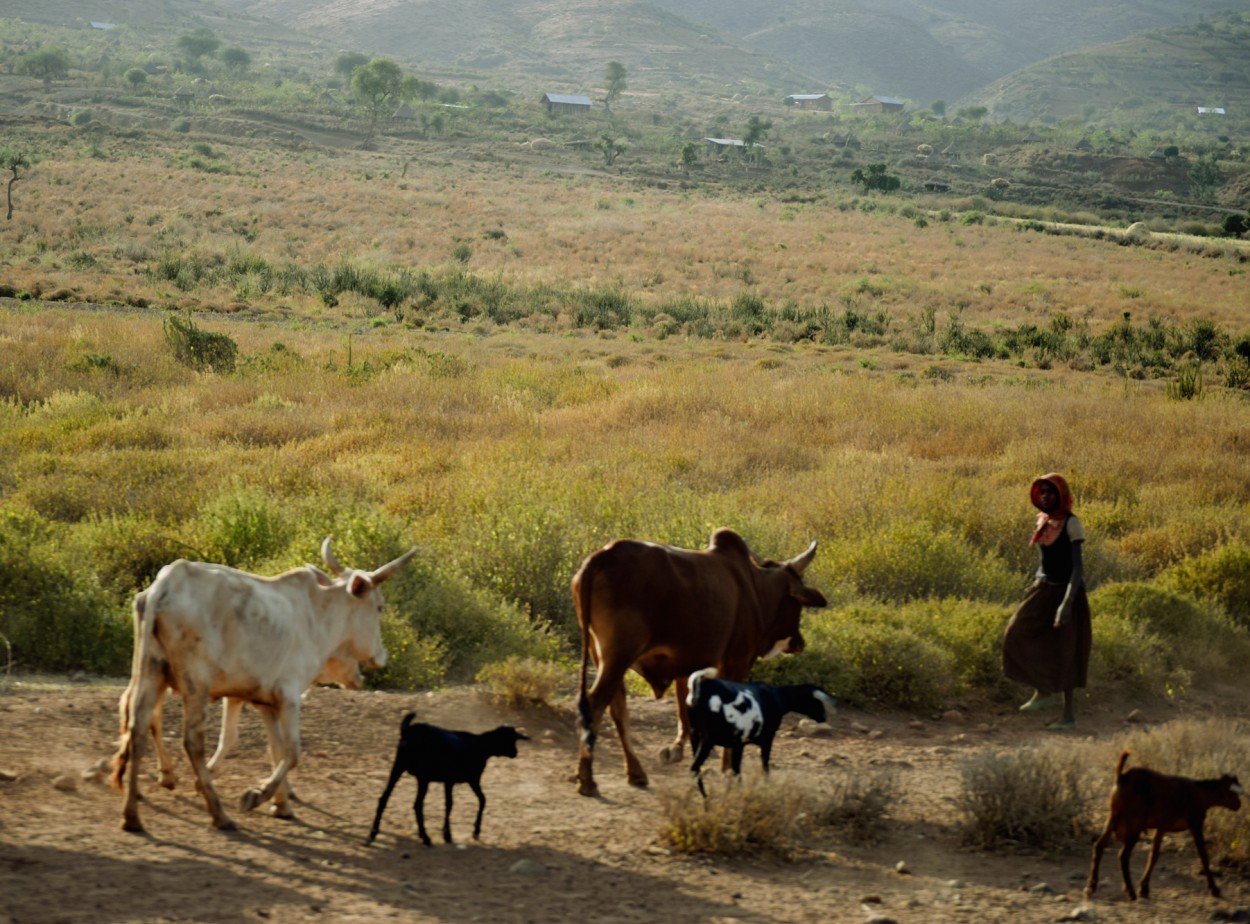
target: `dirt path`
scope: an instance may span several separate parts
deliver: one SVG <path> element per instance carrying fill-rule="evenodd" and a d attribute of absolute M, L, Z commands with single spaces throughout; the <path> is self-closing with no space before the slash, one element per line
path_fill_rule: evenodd
<path fill-rule="evenodd" d="M 958 791 L 961 761 L 983 749 L 1018 746 L 1039 740 L 1038 721 L 1002 711 L 922 722 L 842 710 L 831 737 L 803 737 L 784 729 L 773 757 L 777 775 L 848 774 L 893 767 L 903 793 L 885 841 L 869 848 L 841 841 L 829 831 L 801 858 L 690 859 L 660 847 L 661 794 L 689 786 L 685 766 L 661 767 L 651 758 L 652 788 L 643 792 L 625 785 L 615 739 L 607 733 L 599 750 L 600 799 L 580 798 L 571 780 L 577 747 L 571 705 L 522 714 L 496 710 L 472 687 L 415 695 L 315 690 L 304 712 L 305 757 L 291 779 L 302 801 L 294 822 L 235 812 L 239 833 L 213 831 L 179 753 L 180 788 L 171 793 L 146 780 L 141 813 L 149 834 L 136 837 L 119 830 L 120 795 L 81 774 L 114 747 L 119 684 L 56 684 L 24 680 L 0 688 L 0 923 L 313 921 L 516 922 L 869 922 L 1054 922 L 1081 906 L 1087 850 L 1051 857 L 975 852 L 959 846 L 951 797 Z M 375 846 L 362 846 L 392 759 L 400 717 L 408 710 L 443 726 L 482 730 L 500 723 L 521 724 L 532 736 L 516 760 L 492 760 L 483 781 L 488 800 L 481 843 L 469 841 L 476 800 L 459 787 L 452 826 L 459 845 L 422 847 L 413 833 L 411 777 L 397 787 Z M 1225 900 L 1207 897 L 1186 839 L 1173 838 L 1155 875 L 1155 900 L 1129 905 L 1117 893 L 1113 854 L 1104 868 L 1103 888 L 1085 920 L 1148 922 L 1208 921 L 1214 912 L 1250 906 L 1250 888 L 1231 874 L 1224 879 Z M 227 805 L 267 771 L 260 722 L 245 713 L 239 747 L 218 778 Z M 1110 765 L 1126 731 L 1118 709 L 1084 715 L 1081 742 L 1094 766 Z M 671 735 L 672 704 L 631 700 L 643 755 L 654 755 Z M 442 818 L 442 795 L 434 788 L 427 803 L 427 822 L 436 833 Z M 166 734 L 175 735 L 180 725 L 177 703 L 167 706 Z"/>

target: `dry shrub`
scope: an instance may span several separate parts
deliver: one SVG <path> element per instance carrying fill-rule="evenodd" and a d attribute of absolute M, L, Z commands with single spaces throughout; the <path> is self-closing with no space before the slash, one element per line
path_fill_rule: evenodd
<path fill-rule="evenodd" d="M 900 787 L 896 774 L 889 769 L 867 774 L 855 773 L 840 776 L 822 798 L 822 805 L 813 812 L 818 824 L 830 826 L 849 840 L 860 843 L 878 842 L 885 836 L 892 811 L 900 796 Z"/>
<path fill-rule="evenodd" d="M 503 707 L 517 707 L 549 705 L 568 673 L 564 665 L 528 657 L 520 657 L 513 655 L 502 661 L 486 665 L 477 673 L 476 680 L 485 686 L 489 697 L 494 704 Z"/>
<path fill-rule="evenodd" d="M 765 853 L 785 857 L 795 856 L 813 825 L 815 796 L 811 790 L 774 774 L 769 778 L 733 778 L 725 780 L 723 786 L 708 786 L 708 796 L 704 800 L 693 786 L 661 793 L 662 813 L 660 837 L 662 843 L 681 853 L 729 856 L 751 853 Z"/>
<path fill-rule="evenodd" d="M 1223 718 L 1202 720 L 1179 720 L 1130 735 L 1126 746 L 1132 752 L 1128 765 L 1148 767 L 1163 773 L 1202 779 L 1217 778 L 1227 773 L 1250 777 L 1250 727 L 1245 721 Z M 1204 831 L 1212 863 L 1233 867 L 1244 873 L 1250 870 L 1250 812 L 1212 811 L 1208 812 Z M 1114 764 L 1109 760 L 1104 770 L 1105 792 L 1110 788 Z"/>
<path fill-rule="evenodd" d="M 1056 743 L 1038 747 L 979 755 L 966 762 L 962 770 L 963 782 L 956 804 L 961 816 L 961 833 L 965 841 L 981 849 L 994 850 L 1013 846 L 1062 851 L 1082 842 L 1091 814 L 1090 788 L 1087 784 L 1088 769 L 1080 755 L 1073 747 Z"/>

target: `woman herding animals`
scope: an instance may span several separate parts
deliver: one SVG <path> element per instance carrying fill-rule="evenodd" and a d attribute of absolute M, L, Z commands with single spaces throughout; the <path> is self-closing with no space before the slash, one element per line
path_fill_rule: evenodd
<path fill-rule="evenodd" d="M 1073 496 L 1064 477 L 1053 472 L 1033 481 L 1030 491 L 1031 502 L 1040 511 L 1030 544 L 1039 546 L 1040 562 L 1033 584 L 1007 625 L 1003 646 L 1004 671 L 1007 677 L 1035 688 L 1033 696 L 1019 708 L 1026 713 L 1051 707 L 1062 692 L 1063 710 L 1061 719 L 1046 726 L 1048 730 L 1061 731 L 1076 729 L 1074 690 L 1085 687 L 1092 644 L 1092 623 L 1084 584 L 1082 548 L 1085 537 L 1083 527 L 1072 513 Z"/>

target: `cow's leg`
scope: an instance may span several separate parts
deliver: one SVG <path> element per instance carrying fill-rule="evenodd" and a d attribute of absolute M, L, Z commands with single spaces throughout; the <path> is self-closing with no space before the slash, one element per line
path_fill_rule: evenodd
<path fill-rule="evenodd" d="M 245 791 L 241 799 L 241 808 L 245 811 L 250 811 L 260 804 L 273 798 L 283 785 L 287 776 L 298 764 L 300 753 L 299 721 L 300 717 L 300 698 L 298 690 L 293 696 L 279 696 L 275 706 L 276 716 L 274 728 L 271 734 L 271 744 L 281 750 L 281 759 L 260 789 L 250 788 Z"/>
<path fill-rule="evenodd" d="M 451 831 L 451 817 L 453 805 L 453 796 L 454 782 L 444 782 L 445 794 L 445 809 L 443 829 L 442 833 L 444 842 L 451 845 L 453 842 Z"/>
<path fill-rule="evenodd" d="M 156 695 L 153 707 L 150 728 L 154 742 L 158 760 L 160 784 L 163 788 L 173 790 L 176 785 L 176 775 L 174 769 L 172 757 L 163 740 L 163 701 L 167 689 L 163 683 L 156 688 Z"/>
<path fill-rule="evenodd" d="M 274 712 L 270 707 L 257 707 L 265 726 L 268 741 L 271 763 L 276 768 L 280 763 L 285 750 L 283 734 Z M 294 817 L 289 801 L 295 797 L 290 785 L 289 775 L 284 777 L 274 796 L 274 817 L 290 819 Z"/>
<path fill-rule="evenodd" d="M 1152 871 L 1156 863 L 1161 850 L 1164 832 L 1156 829 L 1153 839 L 1146 866 L 1138 887 L 1138 893 L 1141 898 L 1149 898 L 1150 886 L 1149 882 Z M 1204 851 L 1199 853 L 1203 858 L 1204 871 L 1206 867 Z"/>
<path fill-rule="evenodd" d="M 160 681 L 154 676 L 154 672 L 146 671 L 136 662 L 134 669 L 139 675 L 139 680 L 133 680 L 123 695 L 121 708 L 125 710 L 123 721 L 124 732 L 115 758 L 114 781 L 124 793 L 122 830 L 141 834 L 144 830 L 139 817 L 138 804 L 141 797 L 138 784 L 144 738 L 150 733 L 156 689 Z"/>
<path fill-rule="evenodd" d="M 216 750 L 208 762 L 209 771 L 215 771 L 228 752 L 233 749 L 237 742 L 237 729 L 240 716 L 245 704 L 243 700 L 226 696 L 222 701 L 222 723 L 218 745 Z"/>
<path fill-rule="evenodd" d="M 624 697 L 624 675 L 628 665 L 607 665 L 596 663 L 596 677 L 589 689 L 583 692 L 579 698 L 579 719 L 581 730 L 577 779 L 579 795 L 598 796 L 598 788 L 593 775 L 593 757 L 598 728 L 605 710 L 617 691 Z"/>
<path fill-rule="evenodd" d="M 627 692 L 622 684 L 618 689 L 609 706 L 609 710 L 617 731 L 624 757 L 628 783 L 644 789 L 648 784 L 648 778 L 634 750 L 629 733 L 629 721 L 627 703 Z"/>
<path fill-rule="evenodd" d="M 418 788 L 414 803 L 414 808 L 418 829 L 418 835 L 423 844 L 428 847 L 433 846 L 425 827 L 423 807 L 429 785 L 429 781 L 418 776 Z"/>
<path fill-rule="evenodd" d="M 687 676 L 682 676 L 675 679 L 675 692 L 677 703 L 678 726 L 676 737 L 671 744 L 662 749 L 659 756 L 663 763 L 677 763 L 682 760 L 684 752 L 684 745 L 691 737 L 691 726 L 687 702 L 689 681 Z"/>
<path fill-rule="evenodd" d="M 203 797 L 215 827 L 221 830 L 236 830 L 237 826 L 225 811 L 212 781 L 212 776 L 207 767 L 205 752 L 205 727 L 208 704 L 207 685 L 199 686 L 188 680 L 183 686 L 184 722 L 184 746 L 197 782 L 197 789 Z"/>
<path fill-rule="evenodd" d="M 470 780 L 469 784 L 478 799 L 478 806 L 473 833 L 474 840 L 480 840 L 481 826 L 486 800 L 480 784 L 480 780 Z"/>

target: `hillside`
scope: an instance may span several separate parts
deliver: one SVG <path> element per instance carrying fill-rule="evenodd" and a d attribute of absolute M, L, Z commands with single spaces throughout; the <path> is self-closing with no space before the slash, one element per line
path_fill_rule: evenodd
<path fill-rule="evenodd" d="M 1242 14 L 1164 30 L 1153 31 L 1048 59 L 1014 73 L 969 96 L 965 103 L 987 106 L 993 118 L 1019 122 L 1088 119 L 1091 113 L 1121 128 L 1168 130 L 1203 128 L 1214 134 L 1245 133 L 1250 125 L 1250 15 Z M 1197 107 L 1225 108 L 1225 115 L 1198 116 Z"/>

